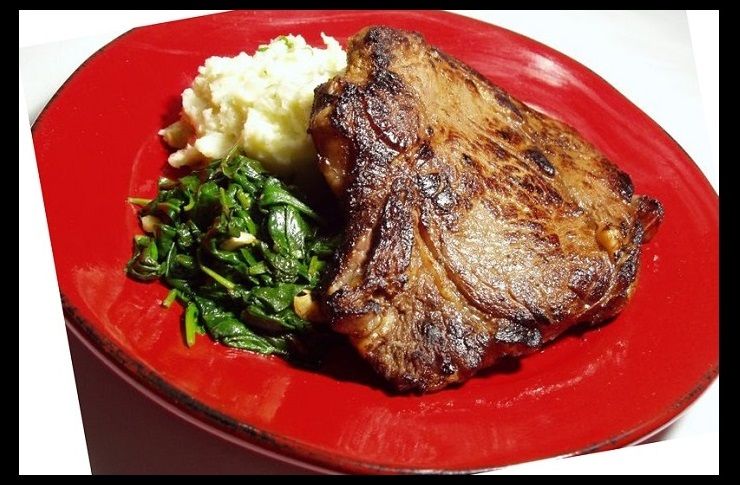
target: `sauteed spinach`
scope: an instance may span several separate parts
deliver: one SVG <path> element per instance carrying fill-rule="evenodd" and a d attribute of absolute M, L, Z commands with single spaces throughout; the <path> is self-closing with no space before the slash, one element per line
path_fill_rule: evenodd
<path fill-rule="evenodd" d="M 305 356 L 315 333 L 311 322 L 321 318 L 320 311 L 312 294 L 336 245 L 336 236 L 328 232 L 318 214 L 291 192 L 283 182 L 265 172 L 260 163 L 233 151 L 228 156 L 176 180 L 163 177 L 158 180 L 158 195 L 152 200 L 130 198 L 129 202 L 141 206 L 140 214 L 143 228 L 149 235 L 135 235 L 133 256 L 126 267 L 128 275 L 140 281 L 161 280 L 172 290 L 161 304 L 168 308 L 176 299 L 185 306 L 183 321 L 185 341 L 191 347 L 199 334 L 206 334 L 224 345 L 266 354 L 277 354 L 289 357 Z"/>

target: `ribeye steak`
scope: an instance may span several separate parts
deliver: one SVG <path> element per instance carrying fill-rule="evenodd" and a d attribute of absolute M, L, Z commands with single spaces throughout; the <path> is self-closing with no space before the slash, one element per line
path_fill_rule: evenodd
<path fill-rule="evenodd" d="M 325 308 L 332 329 L 347 335 L 360 354 L 398 391 L 429 392 L 466 379 L 505 355 L 518 355 L 533 351 L 577 323 L 598 323 L 619 313 L 635 290 L 641 245 L 655 232 L 664 212 L 658 200 L 634 195 L 631 179 L 570 127 L 524 105 L 466 65 L 427 44 L 421 35 L 384 27 L 368 27 L 349 40 L 347 71 L 317 88 L 309 130 L 319 153 L 320 169 L 344 207 L 345 234 L 326 288 Z"/>

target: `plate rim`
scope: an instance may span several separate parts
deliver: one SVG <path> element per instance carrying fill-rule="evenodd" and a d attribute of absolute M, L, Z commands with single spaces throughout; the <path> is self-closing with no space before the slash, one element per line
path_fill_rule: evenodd
<path fill-rule="evenodd" d="M 405 468 L 362 461 L 334 454 L 299 443 L 291 438 L 262 430 L 256 426 L 236 420 L 208 406 L 170 384 L 153 370 L 147 368 L 145 364 L 127 354 L 109 339 L 102 335 L 82 316 L 60 287 L 59 291 L 67 328 L 106 366 L 144 396 L 191 424 L 227 441 L 269 457 L 314 471 L 329 473 L 355 472 L 388 473 L 474 474 L 503 468 L 523 462 L 514 462 L 504 465 L 470 469 L 442 468 Z M 605 439 L 599 442 L 548 458 L 563 458 L 637 444 L 658 433 L 680 418 L 719 376 L 719 357 L 716 361 L 684 395 L 648 420 L 643 421 L 630 430 Z M 554 52 L 583 69 L 613 91 L 661 131 L 677 147 L 694 166 L 706 186 L 718 202 L 719 196 L 703 171 L 676 139 L 638 106 L 592 69 L 560 51 L 532 38 L 498 25 L 444 10 L 435 10 L 436 14 L 462 19 L 506 31 L 510 35 L 525 39 Z M 65 90 L 70 82 L 95 58 L 112 46 L 135 31 L 159 25 L 186 21 L 204 16 L 197 16 L 134 27 L 119 35 L 95 51 L 76 68 L 48 100 L 32 124 L 31 133 L 33 137 L 40 122 L 54 102 Z M 228 14 L 232 11 L 206 15 L 211 17 Z"/>

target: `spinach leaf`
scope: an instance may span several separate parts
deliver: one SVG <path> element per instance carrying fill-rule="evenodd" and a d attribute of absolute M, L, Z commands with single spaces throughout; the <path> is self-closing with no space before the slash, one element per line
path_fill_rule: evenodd
<path fill-rule="evenodd" d="M 264 242 L 259 246 L 265 260 L 272 269 L 272 275 L 277 281 L 286 282 L 293 282 L 297 279 L 298 275 L 299 264 L 297 258 L 272 251 Z"/>
<path fill-rule="evenodd" d="M 149 281 L 157 279 L 161 273 L 161 266 L 158 262 L 158 251 L 156 241 L 146 236 L 137 236 L 135 239 L 135 253 L 133 257 L 129 262 L 127 266 L 127 273 L 134 278 L 143 281 Z"/>
<path fill-rule="evenodd" d="M 293 206 L 281 205 L 270 209 L 267 221 L 268 232 L 274 244 L 272 250 L 279 253 L 298 259 L 302 258 L 304 254 L 305 244 L 306 239 L 310 234 L 310 229 L 299 213 Z"/>
<path fill-rule="evenodd" d="M 319 220 L 319 216 L 308 206 L 290 193 L 278 179 L 274 178 L 269 178 L 264 184 L 263 191 L 259 200 L 259 206 L 264 209 L 279 204 L 283 204 L 293 207 L 299 211 L 315 220 Z"/>
<path fill-rule="evenodd" d="M 301 319 L 292 311 L 288 309 L 282 311 L 275 314 L 268 313 L 258 305 L 249 305 L 242 314 L 242 318 L 246 321 L 255 326 L 269 332 L 279 332 L 303 330 L 309 323 Z"/>
<path fill-rule="evenodd" d="M 207 331 L 213 338 L 225 344 L 230 346 L 266 354 L 278 353 L 283 355 L 287 350 L 284 342 L 279 339 L 261 336 L 252 331 L 232 313 L 219 308 L 212 300 L 196 296 L 194 300 Z"/>
<path fill-rule="evenodd" d="M 191 216 L 192 220 L 200 230 L 207 229 L 212 221 L 220 211 L 220 188 L 215 182 L 209 181 L 200 186 L 196 195 L 196 201 Z"/>
<path fill-rule="evenodd" d="M 294 296 L 303 289 L 303 286 L 299 285 L 281 283 L 274 287 L 258 287 L 251 290 L 251 295 L 258 300 L 266 305 L 273 312 L 279 312 L 287 308 L 292 305 Z"/>

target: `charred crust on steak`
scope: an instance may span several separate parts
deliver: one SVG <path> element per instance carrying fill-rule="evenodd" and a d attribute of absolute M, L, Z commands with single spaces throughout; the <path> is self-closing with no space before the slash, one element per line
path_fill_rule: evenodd
<path fill-rule="evenodd" d="M 551 177 L 555 176 L 555 169 L 545 155 L 539 150 L 535 148 L 531 148 L 524 151 L 523 154 L 524 158 L 532 162 L 544 173 L 548 176 Z"/>
<path fill-rule="evenodd" d="M 646 196 L 641 196 L 637 198 L 637 216 L 641 223 L 644 229 L 644 241 L 649 241 L 654 235 L 663 219 L 665 211 L 661 203 L 656 199 Z"/>

